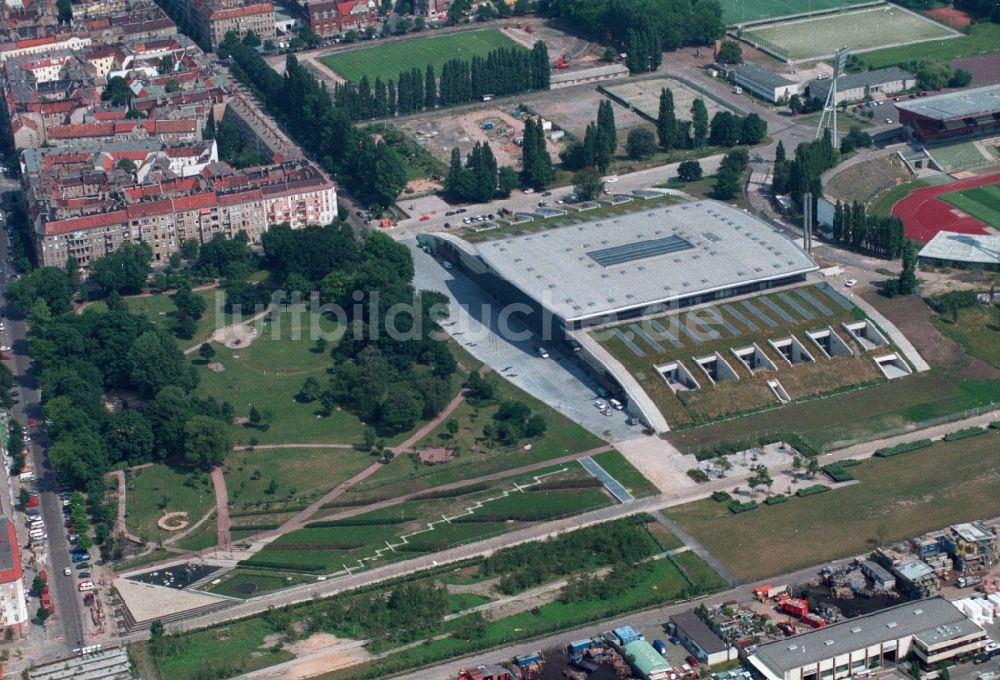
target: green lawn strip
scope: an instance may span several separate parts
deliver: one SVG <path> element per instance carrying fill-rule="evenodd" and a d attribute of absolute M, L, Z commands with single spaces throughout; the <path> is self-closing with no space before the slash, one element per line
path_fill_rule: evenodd
<path fill-rule="evenodd" d="M 558 601 L 546 604 L 534 610 L 488 622 L 481 637 L 471 640 L 450 637 L 430 642 L 357 667 L 319 677 L 329 680 L 359 680 L 383 676 L 472 652 L 552 633 L 608 618 L 622 613 L 678 600 L 690 591 L 687 581 L 674 564 L 666 559 L 650 563 L 633 586 L 619 589 L 612 600 L 581 600 L 570 602 Z M 692 559 L 699 560 L 695 554 Z"/>
<path fill-rule="evenodd" d="M 1000 183 L 950 193 L 942 195 L 941 199 L 957 207 L 988 225 L 1000 229 L 1000 187 Z"/>
<path fill-rule="evenodd" d="M 629 491 L 635 498 L 641 498 L 659 493 L 658 489 L 650 482 L 618 451 L 610 451 L 593 456 L 594 460 Z"/>
<path fill-rule="evenodd" d="M 1000 318 L 996 310 L 977 306 L 960 310 L 957 322 L 953 323 L 950 319 L 940 315 L 930 317 L 937 329 L 963 346 L 970 354 L 1000 369 Z"/>
<path fill-rule="evenodd" d="M 294 655 L 286 651 L 271 652 L 262 646 L 266 637 L 276 631 L 261 618 L 253 618 L 236 622 L 223 627 L 213 628 L 187 635 L 179 639 L 170 639 L 168 644 L 175 648 L 174 653 L 163 655 L 157 659 L 160 676 L 172 680 L 184 680 L 188 678 L 219 677 L 229 677 L 292 660 Z"/>
<path fill-rule="evenodd" d="M 269 511 L 291 505 L 304 507 L 338 484 L 371 465 L 374 460 L 370 455 L 353 449 L 263 449 L 237 450 L 228 456 L 225 465 L 225 474 L 230 503 L 234 510 L 254 510 Z"/>
<path fill-rule="evenodd" d="M 448 609 L 449 613 L 455 613 L 467 610 L 493 601 L 493 599 L 485 596 L 473 593 L 453 593 L 448 595 Z"/>
<path fill-rule="evenodd" d="M 752 580 L 788 572 L 819 562 L 865 552 L 873 542 L 884 544 L 914 536 L 939 527 L 982 517 L 984 508 L 996 507 L 1000 500 L 1000 487 L 995 481 L 1000 472 L 1000 462 L 994 454 L 1000 444 L 1000 431 L 953 443 L 939 442 L 930 447 L 888 459 L 872 459 L 850 468 L 859 483 L 805 498 L 732 516 L 723 504 L 707 500 L 676 507 L 666 512 L 741 578 Z"/>
<path fill-rule="evenodd" d="M 263 530 L 253 529 L 230 529 L 230 537 L 232 544 L 249 538 L 261 532 Z"/>
<path fill-rule="evenodd" d="M 158 542 L 177 534 L 159 529 L 156 522 L 167 512 L 187 512 L 187 521 L 192 524 L 202 517 L 214 504 L 214 489 L 208 476 L 181 472 L 162 464 L 156 464 L 126 473 L 126 524 L 130 531 L 146 540 Z"/>
<path fill-rule="evenodd" d="M 692 452 L 725 442 L 762 436 L 788 431 L 788 423 L 795 423 L 795 430 L 817 450 L 827 450 L 841 443 L 873 438 L 885 431 L 982 407 L 1000 400 L 1000 383 L 988 380 L 969 380 L 940 369 L 933 369 L 928 372 L 818 399 L 807 400 L 739 418 L 675 432 L 669 436 L 670 441 L 684 452 Z"/>
<path fill-rule="evenodd" d="M 196 551 L 215 546 L 218 544 L 217 521 L 214 514 L 199 527 L 180 540 L 172 544 L 173 546 L 192 551 Z"/>
<path fill-rule="evenodd" d="M 436 75 L 440 76 L 442 65 L 448 61 L 457 58 L 469 61 L 476 56 L 484 57 L 490 52 L 499 48 L 525 49 L 496 29 L 489 29 L 444 36 L 413 39 L 352 50 L 322 57 L 320 61 L 345 79 L 356 82 L 366 75 L 372 85 L 378 77 L 384 82 L 398 81 L 401 70 L 419 69 L 422 75 L 428 64 L 433 65 Z"/>
<path fill-rule="evenodd" d="M 673 561 L 682 568 L 686 575 L 701 592 L 720 590 L 728 585 L 723 578 L 693 551 L 689 551 L 676 554 L 672 556 Z"/>
<path fill-rule="evenodd" d="M 964 37 L 915 44 L 863 53 L 857 55 L 864 69 L 873 68 L 882 68 L 897 65 L 903 66 L 910 62 L 929 61 L 949 61 L 996 52 L 1000 43 L 1000 25 L 985 21 L 971 25 L 966 31 Z"/>
<path fill-rule="evenodd" d="M 247 598 L 305 583 L 315 581 L 315 577 L 296 574 L 278 574 L 255 571 L 249 569 L 237 568 L 222 576 L 219 583 L 206 586 L 201 589 L 214 594 L 240 598 Z"/>
<path fill-rule="evenodd" d="M 908 183 L 895 186 L 880 194 L 870 203 L 867 212 L 872 215 L 886 217 L 891 215 L 892 209 L 895 204 L 917 189 L 927 185 L 924 180 L 916 180 Z"/>

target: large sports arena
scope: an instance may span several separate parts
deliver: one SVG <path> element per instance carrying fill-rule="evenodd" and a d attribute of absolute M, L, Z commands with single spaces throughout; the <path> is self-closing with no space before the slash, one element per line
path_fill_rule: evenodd
<path fill-rule="evenodd" d="M 982 87 L 900 102 L 896 104 L 899 114 L 899 121 L 910 136 L 924 142 L 935 142 L 982 135 L 1000 134 L 1000 84 Z"/>
<path fill-rule="evenodd" d="M 460 266 L 481 285 L 505 301 L 523 303 L 531 307 L 534 327 L 571 330 L 668 311 L 802 281 L 818 266 L 798 246 L 764 222 L 732 206 L 712 201 L 700 201 L 657 208 L 506 239 L 471 244 L 452 234 L 434 234 L 430 241 L 437 252 Z"/>

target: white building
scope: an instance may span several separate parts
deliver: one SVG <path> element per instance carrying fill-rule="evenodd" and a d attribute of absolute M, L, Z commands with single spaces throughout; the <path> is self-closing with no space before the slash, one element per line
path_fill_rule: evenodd
<path fill-rule="evenodd" d="M 740 64 L 732 68 L 729 73 L 730 79 L 733 83 L 761 98 L 773 103 L 786 102 L 793 94 L 799 94 L 799 84 L 784 77 L 757 64 Z"/>
<path fill-rule="evenodd" d="M 912 73 L 897 67 L 883 69 L 843 75 L 837 81 L 836 103 L 860 101 L 879 93 L 889 95 L 905 91 L 916 86 L 916 77 Z M 809 96 L 825 101 L 827 97 L 833 81 L 829 79 L 814 80 L 809 86 Z"/>

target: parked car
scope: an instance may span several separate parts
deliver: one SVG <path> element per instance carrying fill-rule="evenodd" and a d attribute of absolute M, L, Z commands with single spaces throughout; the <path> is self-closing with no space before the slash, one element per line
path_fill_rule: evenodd
<path fill-rule="evenodd" d="M 689 654 L 685 659 L 688 664 L 693 668 L 696 668 L 700 666 L 700 662 L 694 657 Z"/>
<path fill-rule="evenodd" d="M 858 283 L 858 279 L 851 278 L 851 279 L 846 280 L 844 285 L 849 288 L 853 287 Z"/>
<path fill-rule="evenodd" d="M 69 567 L 65 567 L 63 571 L 65 576 L 71 576 L 73 570 Z"/>

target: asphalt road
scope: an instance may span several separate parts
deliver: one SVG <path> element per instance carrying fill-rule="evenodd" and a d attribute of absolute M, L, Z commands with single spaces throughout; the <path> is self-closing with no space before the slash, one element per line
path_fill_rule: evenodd
<path fill-rule="evenodd" d="M 14 374 L 19 397 L 11 412 L 33 439 L 28 445 L 31 452 L 31 462 L 36 474 L 40 501 L 41 514 L 48 536 L 49 582 L 56 613 L 46 625 L 52 633 L 49 644 L 36 655 L 31 649 L 25 649 L 26 656 L 51 658 L 55 656 L 64 656 L 83 643 L 82 600 L 76 589 L 75 569 L 71 577 L 63 576 L 64 569 L 71 566 L 61 501 L 58 495 L 59 480 L 47 464 L 47 438 L 43 430 L 29 431 L 27 427 L 28 417 L 34 418 L 41 422 L 44 418 L 40 406 L 41 392 L 37 380 L 31 374 L 31 361 L 27 353 L 26 326 L 23 320 L 7 317 L 6 325 L 13 351 L 8 365 Z M 5 224 L 0 241 L 0 262 L 6 263 L 10 245 Z M 6 265 L 0 277 L 0 285 L 5 290 L 11 274 L 10 267 Z M 0 188 L 10 191 L 9 181 L 3 181 Z M 35 610 L 29 608 L 29 612 L 33 617 Z"/>

